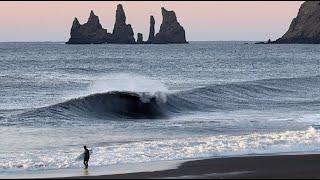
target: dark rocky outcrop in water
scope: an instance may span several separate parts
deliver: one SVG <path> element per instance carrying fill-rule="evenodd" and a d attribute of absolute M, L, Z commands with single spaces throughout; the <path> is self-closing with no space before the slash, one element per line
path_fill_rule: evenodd
<path fill-rule="evenodd" d="M 320 1 L 305 1 L 301 6 L 298 13 L 297 17 L 293 19 L 290 26 L 288 31 L 280 38 L 272 43 L 303 43 L 316 44 L 320 43 Z"/>
<path fill-rule="evenodd" d="M 147 41 L 143 43 L 143 37 L 141 33 L 137 34 L 137 42 L 135 41 L 134 34 L 133 30 L 130 24 L 126 24 L 126 18 L 125 13 L 121 4 L 118 4 L 116 12 L 116 18 L 112 34 L 107 32 L 107 30 L 102 28 L 98 17 L 91 10 L 90 16 L 87 23 L 81 25 L 77 18 L 74 19 L 70 34 L 71 36 L 69 40 L 66 44 L 99 44 L 104 43 L 127 44 L 145 43 L 152 44 L 158 44 L 181 43 L 187 43 L 185 36 L 185 32 L 184 28 L 180 25 L 177 19 L 176 15 L 174 11 L 168 11 L 164 8 L 161 8 L 163 18 L 159 33 L 155 34 L 155 20 L 153 16 L 150 16 L 150 23 L 149 36 Z"/>
<path fill-rule="evenodd" d="M 112 35 L 112 39 L 110 43 L 129 44 L 133 44 L 135 43 L 134 34 L 133 30 L 130 24 L 126 24 L 126 18 L 125 13 L 121 4 L 120 3 L 117 7 L 116 14 L 116 19 Z"/>
<path fill-rule="evenodd" d="M 155 20 L 153 16 L 150 16 L 150 23 L 149 36 L 147 42 L 150 43 L 154 41 L 155 37 Z"/>
<path fill-rule="evenodd" d="M 68 44 L 98 44 L 107 42 L 110 39 L 111 35 L 110 33 L 107 33 L 107 30 L 102 28 L 101 24 L 100 24 L 98 16 L 95 15 L 93 11 L 91 11 L 88 21 L 85 24 L 81 25 L 76 17 L 73 22 L 73 24 L 71 30 L 71 34 L 70 32 L 71 37 L 67 43 Z"/>
<path fill-rule="evenodd" d="M 155 43 L 165 44 L 170 43 L 187 43 L 185 36 L 185 31 L 183 27 L 181 26 L 177 20 L 177 19 L 176 15 L 174 11 L 168 11 L 164 8 L 163 7 L 161 8 L 162 12 L 163 20 L 161 25 L 159 33 L 157 33 L 154 41 L 152 42 Z"/>
<path fill-rule="evenodd" d="M 138 33 L 137 36 L 137 43 L 139 44 L 143 44 L 144 43 L 143 40 L 143 34 L 142 33 Z"/>
<path fill-rule="evenodd" d="M 269 38 L 267 42 L 257 42 L 254 44 L 272 44 L 271 38 L 270 40 Z"/>

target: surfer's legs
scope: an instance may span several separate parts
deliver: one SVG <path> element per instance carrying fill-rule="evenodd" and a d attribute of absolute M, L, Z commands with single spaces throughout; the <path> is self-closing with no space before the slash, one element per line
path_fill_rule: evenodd
<path fill-rule="evenodd" d="M 85 166 L 85 169 L 89 168 L 88 167 L 88 161 L 87 160 L 83 160 L 85 161 L 83 162 Z"/>

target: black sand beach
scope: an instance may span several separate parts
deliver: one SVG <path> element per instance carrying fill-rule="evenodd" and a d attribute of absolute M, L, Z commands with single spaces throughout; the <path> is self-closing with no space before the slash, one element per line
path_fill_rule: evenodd
<path fill-rule="evenodd" d="M 225 158 L 218 158 L 199 160 L 191 161 L 183 163 L 177 169 L 173 169 L 161 171 L 132 173 L 126 174 L 105 175 L 99 176 L 91 176 L 71 177 L 66 179 L 80 178 L 83 179 L 109 179 L 113 178 L 120 179 L 125 178 L 129 179 L 146 178 L 219 178 L 217 179 L 224 178 L 287 178 L 291 179 L 302 178 L 320 178 L 320 155 L 311 154 L 309 155 L 286 155 L 264 156 L 235 157 Z"/>

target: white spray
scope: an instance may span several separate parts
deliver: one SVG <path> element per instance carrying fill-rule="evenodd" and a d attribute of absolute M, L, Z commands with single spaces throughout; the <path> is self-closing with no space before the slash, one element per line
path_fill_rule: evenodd
<path fill-rule="evenodd" d="M 139 94 L 142 102 L 148 102 L 152 97 L 156 97 L 157 102 L 162 103 L 166 103 L 166 95 L 168 91 L 167 87 L 161 81 L 140 75 L 132 73 L 109 73 L 111 74 L 106 74 L 96 77 L 92 77 L 92 82 L 85 91 L 75 93 L 70 97 L 66 97 L 69 99 L 81 97 L 99 93 L 104 93 L 114 91 L 123 91 L 134 92 Z"/>

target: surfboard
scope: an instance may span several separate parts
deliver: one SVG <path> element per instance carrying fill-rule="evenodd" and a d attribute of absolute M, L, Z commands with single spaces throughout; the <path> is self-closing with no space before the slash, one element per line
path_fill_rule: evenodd
<path fill-rule="evenodd" d="M 80 154 L 76 159 L 76 161 L 82 161 L 84 158 L 84 152 Z M 90 155 L 94 152 L 93 151 L 92 149 L 89 149 L 89 153 Z"/>

